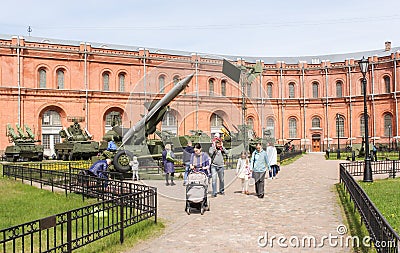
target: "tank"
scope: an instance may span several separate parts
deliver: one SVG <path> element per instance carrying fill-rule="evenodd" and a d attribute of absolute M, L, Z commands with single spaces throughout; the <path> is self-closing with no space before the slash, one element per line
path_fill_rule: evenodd
<path fill-rule="evenodd" d="M 91 159 L 91 157 L 98 154 L 99 150 L 99 143 L 92 140 L 92 136 L 90 134 L 85 128 L 83 131 L 80 125 L 77 121 L 73 121 L 75 122 L 67 128 L 60 130 L 59 135 L 64 140 L 60 143 L 55 144 L 55 152 L 58 160 L 70 161 L 75 160 L 86 160 Z"/>
<path fill-rule="evenodd" d="M 25 161 L 43 161 L 43 146 L 39 144 L 35 144 L 41 140 L 35 140 L 35 136 L 28 125 L 24 125 L 26 132 L 21 128 L 19 124 L 16 124 L 16 128 L 19 134 L 16 134 L 13 128 L 10 124 L 7 124 L 7 134 L 10 143 L 14 143 L 15 145 L 7 146 L 5 150 L 5 154 L 6 160 L 10 162 Z"/>

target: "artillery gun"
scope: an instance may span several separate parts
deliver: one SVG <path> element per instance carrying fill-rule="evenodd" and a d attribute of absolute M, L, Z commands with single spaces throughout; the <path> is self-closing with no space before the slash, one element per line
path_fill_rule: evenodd
<path fill-rule="evenodd" d="M 103 151 L 97 159 L 112 159 L 112 166 L 110 166 L 110 170 L 114 170 L 123 173 L 128 172 L 130 169 L 129 163 L 134 155 L 141 159 L 154 159 L 161 158 L 161 152 L 163 145 L 162 140 L 150 140 L 146 137 L 156 132 L 156 127 L 159 122 L 161 122 L 166 112 L 167 112 L 169 103 L 176 97 L 186 88 L 193 77 L 193 73 L 177 83 L 164 97 L 159 100 L 155 100 L 147 106 L 148 111 L 132 128 L 125 128 L 118 124 L 113 124 L 114 126 L 105 135 L 100 145 L 100 150 Z M 111 142 L 115 142 L 117 148 L 114 150 L 107 150 L 108 145 L 106 145 Z"/>
<path fill-rule="evenodd" d="M 7 134 L 10 143 L 15 143 L 11 146 L 7 146 L 5 152 L 6 160 L 11 162 L 22 161 L 43 161 L 43 146 L 39 144 L 35 144 L 36 142 L 40 142 L 40 140 L 35 140 L 35 136 L 29 126 L 25 124 L 24 126 L 26 132 L 21 128 L 19 124 L 16 124 L 16 127 L 18 134 L 16 134 L 13 128 L 10 124 L 7 124 Z"/>
<path fill-rule="evenodd" d="M 80 124 L 74 119 L 74 123 L 67 128 L 63 128 L 59 133 L 60 136 L 63 140 L 63 142 L 55 144 L 55 149 L 56 155 L 58 160 L 70 161 L 83 159 L 84 160 L 90 159 L 92 156 L 96 155 L 99 151 L 99 143 L 92 140 L 92 136 L 90 134 L 86 129 L 82 130 Z"/>

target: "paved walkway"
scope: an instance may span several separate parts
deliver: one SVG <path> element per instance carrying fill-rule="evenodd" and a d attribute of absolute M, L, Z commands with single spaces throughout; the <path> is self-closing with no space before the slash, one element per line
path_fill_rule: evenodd
<path fill-rule="evenodd" d="M 317 245 L 321 243 L 323 237 L 330 234 L 334 236 L 345 237 L 338 234 L 337 227 L 343 223 L 343 219 L 333 185 L 338 182 L 339 161 L 326 161 L 322 153 L 309 153 L 291 164 L 281 168 L 278 179 L 266 180 L 266 197 L 262 199 L 249 195 L 240 194 L 240 181 L 235 179 L 233 170 L 225 171 L 226 195 L 211 199 L 211 210 L 203 215 L 197 214 L 187 215 L 184 210 L 185 203 L 184 199 L 185 190 L 180 179 L 175 186 L 165 186 L 164 181 L 146 181 L 145 183 L 158 187 L 159 197 L 159 216 L 166 225 L 165 233 L 159 237 L 140 243 L 128 252 L 257 252 L 351 252 L 347 247 L 332 247 L 326 238 L 323 248 L 308 247 L 308 241 L 304 243 L 306 247 L 293 247 L 298 238 L 301 246 L 304 237 L 315 237 Z M 279 235 L 287 239 L 280 244 L 286 244 L 287 248 L 277 245 Z M 269 245 L 265 245 L 264 239 L 268 237 Z"/>

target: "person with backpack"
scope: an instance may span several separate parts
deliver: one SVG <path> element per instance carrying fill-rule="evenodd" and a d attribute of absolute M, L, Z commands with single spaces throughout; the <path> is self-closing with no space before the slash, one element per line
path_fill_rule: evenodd
<path fill-rule="evenodd" d="M 172 150 L 171 149 L 171 144 L 166 144 L 165 147 L 164 151 L 162 153 L 162 158 L 166 180 L 166 185 L 169 186 L 169 185 L 173 186 L 175 185 L 174 181 L 174 177 L 175 167 L 174 169 L 175 156 Z M 171 176 L 171 183 L 169 183 L 169 176 Z"/>

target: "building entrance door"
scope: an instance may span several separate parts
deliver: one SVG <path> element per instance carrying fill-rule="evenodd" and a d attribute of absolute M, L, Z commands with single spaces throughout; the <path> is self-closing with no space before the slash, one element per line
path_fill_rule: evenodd
<path fill-rule="evenodd" d="M 312 152 L 319 152 L 321 151 L 320 144 L 320 135 L 313 135 L 312 138 Z"/>

